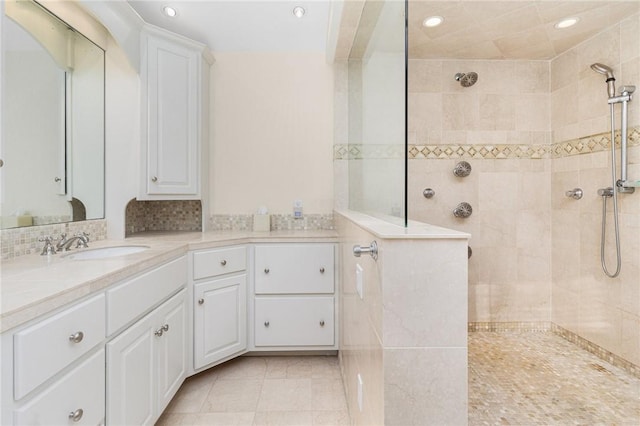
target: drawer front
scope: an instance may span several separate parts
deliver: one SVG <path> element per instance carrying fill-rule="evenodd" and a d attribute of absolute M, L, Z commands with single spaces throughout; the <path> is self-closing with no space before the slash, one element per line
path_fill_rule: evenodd
<path fill-rule="evenodd" d="M 14 396 L 16 400 L 20 399 L 46 380 L 103 341 L 105 337 L 105 295 L 100 295 L 78 304 L 19 332 L 14 335 Z"/>
<path fill-rule="evenodd" d="M 101 349 L 40 394 L 23 406 L 14 411 L 14 421 L 16 425 L 98 425 L 103 421 L 105 414 L 105 351 Z M 77 420 L 70 418 L 71 413 L 75 413 Z"/>
<path fill-rule="evenodd" d="M 177 259 L 115 287 L 107 291 L 107 335 L 110 335 L 157 304 L 187 284 L 187 260 L 185 255 Z"/>
<path fill-rule="evenodd" d="M 334 297 L 306 297 L 299 297 L 255 298 L 255 346 L 334 346 Z"/>
<path fill-rule="evenodd" d="M 261 245 L 255 247 L 255 294 L 291 294 L 334 293 L 334 246 L 330 244 L 284 244 L 282 245 Z"/>
<path fill-rule="evenodd" d="M 230 273 L 242 271 L 246 269 L 246 247 L 233 247 L 231 248 L 225 248 L 196 252 L 193 255 L 193 280 L 222 275 Z"/>

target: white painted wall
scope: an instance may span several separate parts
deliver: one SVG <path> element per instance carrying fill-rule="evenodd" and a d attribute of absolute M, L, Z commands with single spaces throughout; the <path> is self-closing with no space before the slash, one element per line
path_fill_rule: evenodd
<path fill-rule="evenodd" d="M 210 205 L 212 214 L 253 213 L 259 205 L 266 205 L 271 213 L 291 214 L 293 201 L 297 199 L 303 200 L 305 213 L 331 213 L 333 206 L 333 172 L 332 167 L 333 147 L 333 67 L 326 63 L 325 53 L 214 53 L 216 60 L 212 68 L 211 94 Z"/>

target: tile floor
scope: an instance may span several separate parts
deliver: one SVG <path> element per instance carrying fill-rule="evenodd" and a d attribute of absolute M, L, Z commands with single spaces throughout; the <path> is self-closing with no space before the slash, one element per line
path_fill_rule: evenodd
<path fill-rule="evenodd" d="M 550 332 L 469 332 L 469 425 L 640 425 L 640 380 L 620 369 L 605 362 L 575 345 Z"/>
<path fill-rule="evenodd" d="M 240 357 L 187 379 L 159 420 L 157 425 L 206 425 L 211 426 L 250 425 L 308 425 L 347 426 L 350 424 L 337 356 L 292 356 L 288 357 Z"/>
<path fill-rule="evenodd" d="M 469 332 L 469 425 L 521 425 L 640 425 L 640 380 L 590 354 L 551 332 Z M 187 379 L 159 421 L 158 425 L 238 425 L 310 426 L 317 425 L 346 426 L 350 424 L 337 357 L 315 356 L 296 356 L 292 357 L 241 357 Z"/>

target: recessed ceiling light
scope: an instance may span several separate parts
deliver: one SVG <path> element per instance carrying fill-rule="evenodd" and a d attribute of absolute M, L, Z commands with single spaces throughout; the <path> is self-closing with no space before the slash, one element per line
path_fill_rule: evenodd
<path fill-rule="evenodd" d="M 562 20 L 558 22 L 553 26 L 557 29 L 563 29 L 568 28 L 578 23 L 580 19 L 581 18 L 575 17 L 571 17 L 563 19 Z"/>
<path fill-rule="evenodd" d="M 298 18 L 302 18 L 304 15 L 306 11 L 305 10 L 303 7 L 298 6 L 293 9 L 293 14 Z"/>
<path fill-rule="evenodd" d="M 162 9 L 164 14 L 169 17 L 174 17 L 177 15 L 177 11 L 175 8 L 168 6 L 166 6 Z"/>
<path fill-rule="evenodd" d="M 422 23 L 423 27 L 435 27 L 441 24 L 444 20 L 445 19 L 441 16 L 432 16 L 425 18 Z"/>

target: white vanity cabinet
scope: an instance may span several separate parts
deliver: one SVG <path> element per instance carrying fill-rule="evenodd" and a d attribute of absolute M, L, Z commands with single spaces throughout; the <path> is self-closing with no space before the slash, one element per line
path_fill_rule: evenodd
<path fill-rule="evenodd" d="M 206 366 L 210 366 L 245 352 L 247 348 L 247 285 L 246 268 L 247 250 L 245 246 L 196 251 L 192 254 L 193 272 L 194 338 L 194 369 L 198 370 Z"/>
<path fill-rule="evenodd" d="M 201 199 L 204 184 L 207 178 L 206 143 L 208 137 L 209 67 L 214 60 L 205 45 L 147 24 L 141 32 L 141 97 L 142 127 L 141 131 L 142 147 L 142 168 L 139 200 L 155 200 Z"/>
<path fill-rule="evenodd" d="M 324 349 L 337 350 L 336 324 L 335 271 L 335 245 L 315 243 L 291 244 L 267 244 L 255 246 L 255 260 L 253 298 L 253 350 L 260 351 L 287 350 Z"/>
<path fill-rule="evenodd" d="M 105 413 L 104 400 L 105 391 L 104 360 L 105 316 L 105 294 L 100 294 L 75 304 L 12 333 L 2 334 L 2 424 L 31 425 L 71 424 L 94 425 L 103 422 Z"/>
<path fill-rule="evenodd" d="M 175 394 L 186 376 L 187 368 L 187 321 L 186 290 L 183 289 L 176 295 L 107 343 L 107 411 L 106 420 L 108 425 L 145 425 L 154 423 Z"/>

